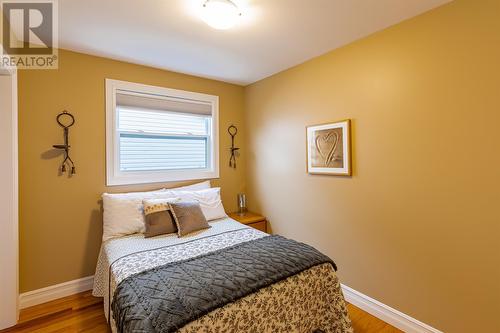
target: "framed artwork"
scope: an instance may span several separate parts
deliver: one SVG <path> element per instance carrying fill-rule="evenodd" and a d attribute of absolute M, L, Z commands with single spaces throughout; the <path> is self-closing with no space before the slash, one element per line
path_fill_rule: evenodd
<path fill-rule="evenodd" d="M 332 123 L 308 126 L 306 127 L 307 148 L 307 172 L 311 174 L 323 174 L 349 176 L 352 174 L 351 165 L 351 146 L 350 119 Z"/>

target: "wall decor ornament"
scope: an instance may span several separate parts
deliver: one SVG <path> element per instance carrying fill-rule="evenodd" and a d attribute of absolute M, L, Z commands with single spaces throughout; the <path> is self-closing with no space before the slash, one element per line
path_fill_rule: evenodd
<path fill-rule="evenodd" d="M 306 128 L 307 150 L 307 172 L 311 174 L 323 174 L 332 175 L 351 176 L 352 172 L 351 163 L 351 133 L 350 119 L 337 122 L 307 126 Z"/>
<path fill-rule="evenodd" d="M 69 142 L 69 128 L 74 125 L 75 119 L 73 115 L 65 110 L 56 116 L 56 120 L 59 125 L 63 128 L 64 144 L 53 145 L 53 148 L 63 150 L 64 152 L 64 159 L 60 167 L 60 171 L 63 175 L 66 171 L 66 166 L 70 167 L 69 174 L 70 176 L 76 173 L 75 165 L 69 154 L 70 147 Z"/>
<path fill-rule="evenodd" d="M 229 133 L 231 137 L 231 141 L 230 154 L 231 154 L 229 162 L 229 167 L 236 168 L 236 156 L 238 155 L 238 151 L 240 148 L 235 147 L 234 139 L 238 131 L 237 127 L 231 124 L 228 128 L 228 133 Z"/>

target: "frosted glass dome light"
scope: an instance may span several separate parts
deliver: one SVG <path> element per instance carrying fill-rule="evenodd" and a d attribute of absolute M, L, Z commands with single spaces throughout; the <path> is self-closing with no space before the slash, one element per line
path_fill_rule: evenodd
<path fill-rule="evenodd" d="M 203 4 L 202 15 L 202 20 L 210 26 L 216 29 L 220 30 L 224 30 L 228 29 L 232 27 L 236 24 L 240 17 L 241 13 L 238 7 L 232 1 L 228 0 L 208 0 Z"/>

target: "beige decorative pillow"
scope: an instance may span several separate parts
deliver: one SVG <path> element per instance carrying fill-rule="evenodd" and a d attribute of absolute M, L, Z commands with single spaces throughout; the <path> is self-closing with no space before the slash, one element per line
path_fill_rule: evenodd
<path fill-rule="evenodd" d="M 144 234 L 146 238 L 152 237 L 165 234 L 174 233 L 178 230 L 171 214 L 169 203 L 178 201 L 180 199 L 172 198 L 167 199 L 157 199 L 145 200 L 143 201 L 145 218 L 145 230 Z"/>
<path fill-rule="evenodd" d="M 172 214 L 177 227 L 177 232 L 179 237 L 181 237 L 195 231 L 206 229 L 211 227 L 208 223 L 204 215 L 198 202 L 192 201 L 188 201 L 182 202 L 173 202 L 169 203 Z"/>

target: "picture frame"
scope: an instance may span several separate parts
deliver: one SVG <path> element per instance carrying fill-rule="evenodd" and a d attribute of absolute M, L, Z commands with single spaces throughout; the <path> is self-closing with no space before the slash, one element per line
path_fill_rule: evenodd
<path fill-rule="evenodd" d="M 320 174 L 342 176 L 352 176 L 351 139 L 351 120 L 347 119 L 341 121 L 315 125 L 306 126 L 307 171 L 310 174 Z"/>

